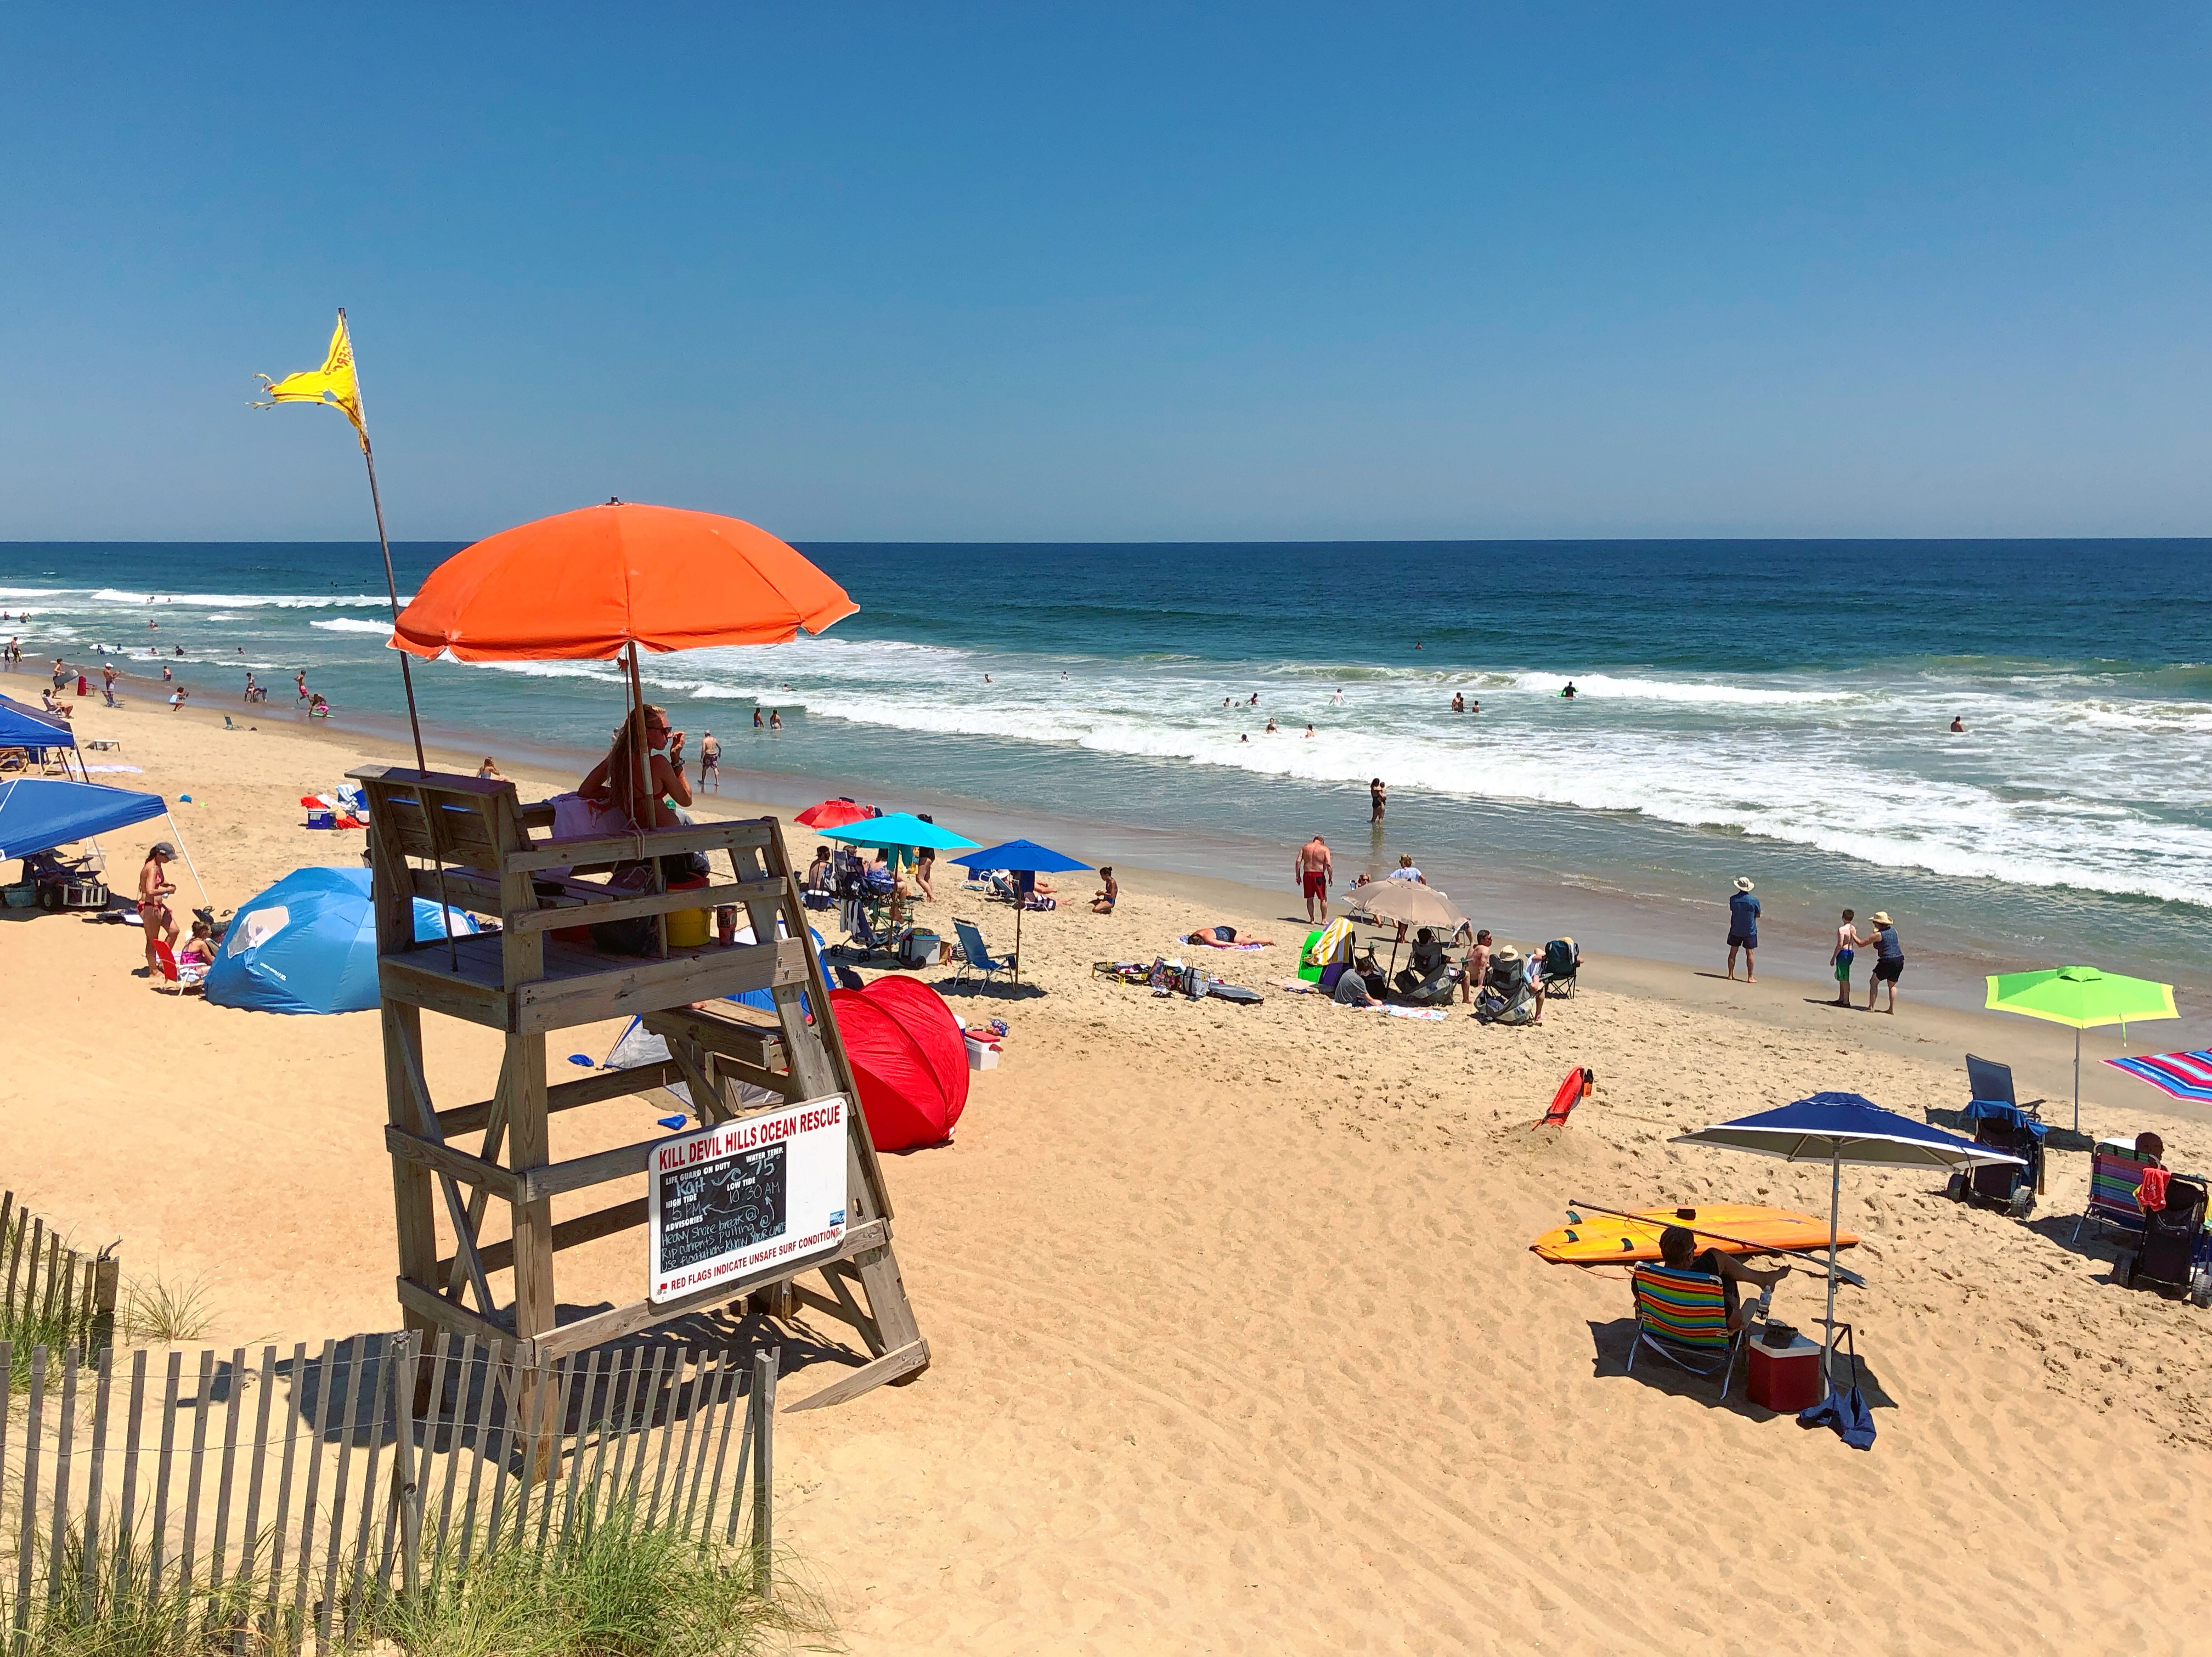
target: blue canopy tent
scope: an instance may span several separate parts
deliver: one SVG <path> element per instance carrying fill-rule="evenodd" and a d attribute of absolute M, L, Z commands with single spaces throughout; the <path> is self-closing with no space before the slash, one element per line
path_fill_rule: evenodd
<path fill-rule="evenodd" d="M 158 816 L 167 817 L 167 808 L 161 796 L 69 780 L 21 778 L 0 783 L 0 860 L 24 858 Z M 205 902 L 208 896 L 185 849 L 184 857 Z M 181 850 L 185 844 L 171 816 L 169 829 Z"/>
<path fill-rule="evenodd" d="M 372 1010 L 379 1005 L 379 981 L 370 873 L 367 869 L 314 867 L 295 870 L 240 907 L 205 979 L 206 998 L 214 1005 L 289 1014 L 323 1014 Z M 446 936 L 440 905 L 419 896 L 413 901 L 416 940 L 433 941 Z M 472 917 L 455 909 L 455 932 L 465 936 L 479 930 Z"/>
<path fill-rule="evenodd" d="M 0 748 L 25 748 L 41 755 L 48 749 L 74 750 L 76 746 L 74 733 L 66 721 L 0 695 Z"/>
<path fill-rule="evenodd" d="M 978 871 L 1001 870 L 1019 873 L 1054 872 L 1090 870 L 1092 866 L 1023 838 L 948 860 Z M 1027 906 L 1025 902 L 1017 906 L 1017 938 L 1013 957 L 1016 967 L 1015 980 L 1018 984 L 1023 913 Z"/>
<path fill-rule="evenodd" d="M 161 796 L 67 780 L 21 778 L 0 783 L 0 859 L 21 858 L 167 814 L 167 804 Z"/>
<path fill-rule="evenodd" d="M 1825 1397 L 1834 1342 L 1837 1266 L 1837 1220 L 1842 1164 L 1954 1169 L 1987 1164 L 2022 1163 L 2024 1159 L 1965 1139 L 1877 1105 L 1854 1093 L 1824 1091 L 1785 1106 L 1675 1137 L 1674 1143 L 1710 1144 L 1796 1162 L 1830 1162 L 1832 1169 L 1831 1225 L 1822 1374 Z"/>

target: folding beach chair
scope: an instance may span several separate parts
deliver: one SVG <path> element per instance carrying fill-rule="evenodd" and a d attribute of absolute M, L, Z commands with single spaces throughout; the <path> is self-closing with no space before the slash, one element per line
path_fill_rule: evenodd
<path fill-rule="evenodd" d="M 2144 1228 L 2143 1215 L 2136 1194 L 2146 1162 L 2136 1155 L 2133 1138 L 2118 1138 L 2100 1140 L 2093 1150 L 2090 1187 L 2085 1209 L 2069 1241 L 2078 1241 L 2083 1225 L 2094 1221 L 2102 1232 L 2115 1232 L 2135 1242 L 2141 1239 Z"/>
<path fill-rule="evenodd" d="M 956 919 L 954 922 L 959 942 L 961 959 L 956 968 L 954 985 L 963 984 L 972 972 L 987 983 L 1001 974 L 1011 979 L 1018 965 L 1018 958 L 1011 955 L 1002 961 L 993 958 L 975 922 Z"/>
<path fill-rule="evenodd" d="M 1638 1329 L 1626 1369 L 1632 1374 L 1638 1347 L 1648 1346 L 1662 1357 L 1691 1373 L 1708 1377 L 1718 1373 L 1723 1381 L 1721 1399 L 1727 1399 L 1736 1356 L 1755 1321 L 1765 1322 L 1771 1290 L 1763 1291 L 1747 1312 L 1742 1327 L 1731 1332 L 1727 1326 L 1726 1296 L 1720 1278 L 1711 1274 L 1658 1265 L 1638 1265 L 1632 1271 L 1632 1284 Z"/>

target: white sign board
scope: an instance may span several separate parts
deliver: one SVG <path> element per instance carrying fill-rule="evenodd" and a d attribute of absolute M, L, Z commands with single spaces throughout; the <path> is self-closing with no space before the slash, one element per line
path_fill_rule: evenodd
<path fill-rule="evenodd" d="M 659 1304 L 835 1249 L 842 1239 L 847 1225 L 847 1100 L 833 1096 L 669 1138 L 654 1147 L 648 1165 L 650 1300 Z"/>

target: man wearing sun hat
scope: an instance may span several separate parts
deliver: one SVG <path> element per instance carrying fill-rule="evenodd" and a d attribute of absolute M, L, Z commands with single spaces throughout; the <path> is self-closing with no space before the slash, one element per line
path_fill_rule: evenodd
<path fill-rule="evenodd" d="M 1747 877 L 1739 877 L 1735 883 L 1735 890 L 1729 901 L 1730 919 L 1728 939 L 1728 978 L 1732 980 L 1735 978 L 1735 959 L 1739 948 L 1743 951 L 1746 968 L 1745 982 L 1756 981 L 1753 958 L 1758 944 L 1757 928 L 1761 906 L 1753 893 L 1754 883 Z"/>

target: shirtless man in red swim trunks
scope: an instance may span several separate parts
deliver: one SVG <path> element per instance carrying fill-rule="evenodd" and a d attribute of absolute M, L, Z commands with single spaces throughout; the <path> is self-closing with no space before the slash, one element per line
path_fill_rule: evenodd
<path fill-rule="evenodd" d="M 1309 921 L 1316 924 L 1327 923 L 1328 890 L 1333 874 L 1332 857 L 1323 838 L 1318 834 L 1299 849 L 1294 860 L 1294 878 L 1305 900 Z"/>

